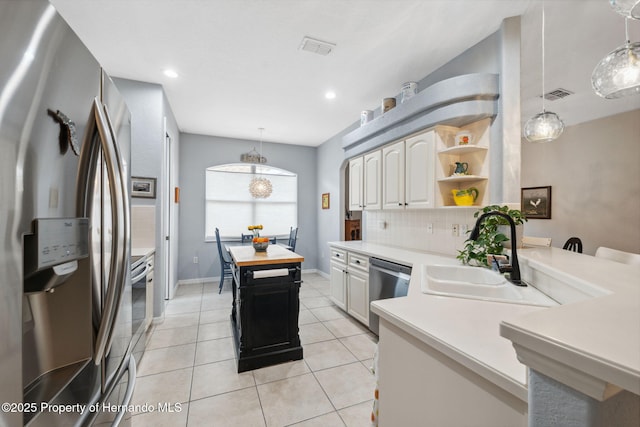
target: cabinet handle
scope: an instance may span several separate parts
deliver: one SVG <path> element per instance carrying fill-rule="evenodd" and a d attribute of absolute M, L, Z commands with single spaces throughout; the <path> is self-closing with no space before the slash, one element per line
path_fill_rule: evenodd
<path fill-rule="evenodd" d="M 404 203 L 405 207 L 406 206 L 410 205 L 408 203 Z"/>
<path fill-rule="evenodd" d="M 402 206 L 403 204 L 402 203 L 398 203 L 398 206 Z"/>
<path fill-rule="evenodd" d="M 360 260 L 355 260 L 356 265 L 357 264 L 360 264 L 361 263 Z"/>

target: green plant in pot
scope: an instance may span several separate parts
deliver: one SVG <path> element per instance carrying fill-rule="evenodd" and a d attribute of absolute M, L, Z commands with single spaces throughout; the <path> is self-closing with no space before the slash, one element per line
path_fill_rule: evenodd
<path fill-rule="evenodd" d="M 503 233 L 500 226 L 509 224 L 506 220 L 498 216 L 491 216 L 486 218 L 481 226 L 477 240 L 467 240 L 464 247 L 457 256 L 464 264 L 479 266 L 488 266 L 487 259 L 487 255 L 501 255 L 504 251 L 504 243 L 509 241 L 509 237 Z M 516 209 L 511 209 L 507 206 L 491 205 L 483 208 L 474 213 L 474 217 L 477 218 L 482 214 L 494 211 L 498 211 L 509 215 L 517 225 L 523 224 L 526 220 L 522 212 Z"/>

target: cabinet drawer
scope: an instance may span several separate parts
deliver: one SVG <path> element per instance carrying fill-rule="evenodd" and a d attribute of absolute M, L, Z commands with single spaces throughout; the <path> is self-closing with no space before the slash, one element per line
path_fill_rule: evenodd
<path fill-rule="evenodd" d="M 346 251 L 345 251 L 341 249 L 331 248 L 331 260 L 339 262 L 346 263 L 347 257 Z"/>
<path fill-rule="evenodd" d="M 348 255 L 348 266 L 363 270 L 368 272 L 369 266 L 369 258 L 363 255 L 350 253 Z"/>

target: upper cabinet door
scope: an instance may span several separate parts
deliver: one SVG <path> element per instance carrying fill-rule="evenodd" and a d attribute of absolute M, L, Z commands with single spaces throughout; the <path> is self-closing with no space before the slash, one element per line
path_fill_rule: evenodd
<path fill-rule="evenodd" d="M 363 189 L 364 185 L 363 180 L 364 176 L 363 163 L 363 157 L 359 157 L 349 161 L 349 210 L 354 211 L 361 211 L 363 208 Z"/>
<path fill-rule="evenodd" d="M 434 131 L 429 131 L 406 140 L 405 146 L 406 152 L 406 189 L 405 193 L 407 208 L 415 209 L 418 208 L 434 208 L 435 164 L 435 138 Z"/>
<path fill-rule="evenodd" d="M 382 175 L 382 150 L 377 150 L 377 151 L 364 155 L 364 210 L 378 210 L 382 208 L 382 193 L 381 189 Z"/>
<path fill-rule="evenodd" d="M 382 153 L 382 168 L 383 172 L 382 185 L 382 209 L 404 209 L 405 205 L 405 142 L 401 141 L 383 148 Z"/>

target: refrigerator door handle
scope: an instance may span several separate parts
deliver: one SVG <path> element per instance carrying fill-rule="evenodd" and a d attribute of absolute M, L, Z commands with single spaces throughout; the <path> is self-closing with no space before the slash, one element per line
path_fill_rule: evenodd
<path fill-rule="evenodd" d="M 116 158 L 117 148 L 113 140 L 111 131 L 98 100 L 94 99 L 80 156 L 77 185 L 77 213 L 82 216 L 91 216 L 91 197 L 96 175 L 98 161 L 101 147 L 105 159 L 111 202 L 113 238 L 111 252 L 110 274 L 107 283 L 107 290 L 102 313 L 100 318 L 94 353 L 94 364 L 99 365 L 107 350 L 107 346 L 120 303 L 127 273 L 124 268 L 128 254 L 127 236 L 128 232 L 128 214 L 125 210 L 129 200 L 124 200 L 128 193 L 122 178 L 121 161 Z M 94 275 L 94 280 L 101 280 Z"/>
<path fill-rule="evenodd" d="M 136 380 L 136 362 L 134 356 L 130 355 L 129 359 L 128 368 L 128 382 L 126 390 L 122 401 L 120 410 L 113 421 L 112 426 L 118 426 L 121 421 L 126 414 L 127 410 L 131 401 L 135 386 Z"/>
<path fill-rule="evenodd" d="M 113 341 L 114 331 L 113 325 L 116 319 L 127 282 L 127 275 L 129 272 L 127 268 L 127 262 L 130 258 L 130 209 L 129 192 L 128 188 L 129 184 L 125 174 L 126 166 L 123 161 L 115 131 L 106 105 L 103 104 L 104 114 L 103 120 L 107 124 L 111 138 L 113 153 L 113 159 L 116 163 L 117 167 L 117 176 L 119 179 L 119 192 L 121 210 L 117 216 L 124 222 L 119 229 L 118 239 L 121 256 L 119 263 L 119 276 L 117 276 L 115 284 L 117 288 L 118 295 L 114 309 L 113 321 L 108 333 L 105 348 L 105 353 L 109 352 Z"/>

